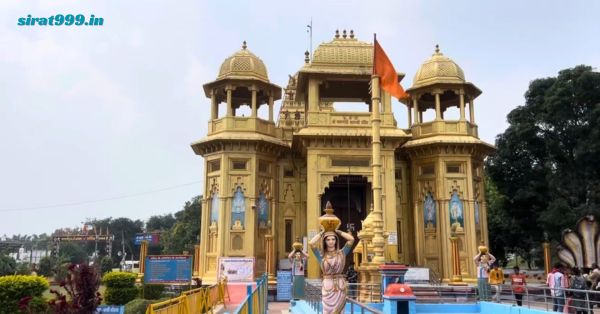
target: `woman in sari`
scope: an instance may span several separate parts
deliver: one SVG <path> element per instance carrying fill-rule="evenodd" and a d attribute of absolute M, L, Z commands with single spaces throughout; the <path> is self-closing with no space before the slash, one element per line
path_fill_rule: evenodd
<path fill-rule="evenodd" d="M 322 291 L 322 304 L 323 314 L 337 314 L 343 312 L 346 301 L 346 283 L 344 271 L 345 261 L 346 256 L 351 250 L 355 239 L 352 235 L 339 230 L 334 231 L 320 232 L 311 239 L 310 244 L 311 248 L 319 263 L 323 274 Z M 339 235 L 347 241 L 345 245 L 341 250 L 339 247 Z M 316 247 L 319 242 L 321 242 L 321 248 Z"/>

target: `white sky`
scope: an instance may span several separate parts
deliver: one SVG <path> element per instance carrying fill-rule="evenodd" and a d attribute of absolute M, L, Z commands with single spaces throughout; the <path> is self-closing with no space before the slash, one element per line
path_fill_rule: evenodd
<path fill-rule="evenodd" d="M 188 144 L 205 136 L 209 111 L 209 100 L 204 97 L 201 85 L 214 79 L 223 60 L 240 48 L 242 41 L 266 63 L 271 81 L 281 86 L 287 84 L 287 75 L 295 73 L 301 66 L 309 43 L 305 25 L 313 18 L 313 46 L 332 39 L 335 29 L 353 29 L 360 40 L 370 41 L 374 32 L 397 69 L 408 74 L 402 85 L 408 88 L 419 65 L 431 55 L 436 43 L 464 69 L 467 78 L 484 92 L 477 100 L 475 112 L 481 138 L 491 143 L 506 127 L 506 113 L 523 103 L 523 95 L 531 79 L 556 75 L 559 70 L 581 64 L 597 67 L 600 63 L 600 4 L 596 1 L 490 1 L 258 1 L 215 1 L 208 3 L 196 1 L 49 0 L 45 1 L 1 0 L 0 6 L 0 235 L 50 232 L 59 227 L 74 227 L 87 218 L 125 217 L 146 219 L 152 215 L 174 212 L 193 196 L 202 193 L 203 160 L 194 154 Z M 35 27 L 17 26 L 17 20 L 30 14 L 36 18 L 69 13 L 104 17 L 104 27 L 58 26 Z M 137 196 L 71 206 L 40 208 L 50 205 L 84 202 L 148 192 Z M 394 107 L 400 126 L 406 125 L 406 109 L 397 103 Z"/>

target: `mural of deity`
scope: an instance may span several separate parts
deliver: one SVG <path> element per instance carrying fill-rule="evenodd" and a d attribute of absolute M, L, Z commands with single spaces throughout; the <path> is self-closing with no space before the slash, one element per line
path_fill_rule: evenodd
<path fill-rule="evenodd" d="M 232 205 L 232 215 L 231 224 L 233 227 L 236 223 L 236 221 L 239 221 L 240 225 L 243 226 L 245 225 L 245 209 L 246 207 L 244 194 L 241 187 L 238 186 L 234 194 Z"/>
<path fill-rule="evenodd" d="M 463 228 L 464 224 L 463 205 L 461 199 L 460 199 L 457 191 L 453 191 L 451 199 L 450 198 L 449 208 L 451 224 L 452 226 L 456 226 L 459 230 Z"/>
<path fill-rule="evenodd" d="M 260 191 L 257 204 L 258 214 L 258 222 L 259 228 L 266 228 L 268 223 L 269 217 L 269 204 L 267 199 L 264 193 Z"/>
<path fill-rule="evenodd" d="M 211 208 L 210 216 L 210 220 L 211 224 L 213 223 L 217 223 L 219 218 L 219 199 L 218 192 L 214 191 L 212 195 Z"/>
<path fill-rule="evenodd" d="M 435 201 L 432 196 L 431 192 L 428 192 L 425 198 L 424 203 L 424 219 L 425 227 L 428 228 L 435 228 L 436 226 L 436 206 Z"/>

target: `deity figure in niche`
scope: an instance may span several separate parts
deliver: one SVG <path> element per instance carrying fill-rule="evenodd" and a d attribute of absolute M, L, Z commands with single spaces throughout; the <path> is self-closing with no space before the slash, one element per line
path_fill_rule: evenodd
<path fill-rule="evenodd" d="M 245 224 L 245 199 L 244 194 L 241 187 L 238 186 L 234 194 L 232 205 L 232 217 L 231 222 L 232 226 L 238 225 L 243 227 Z"/>
<path fill-rule="evenodd" d="M 424 203 L 424 213 L 425 227 L 429 229 L 434 228 L 436 228 L 436 206 L 435 201 L 432 196 L 431 192 L 428 192 L 425 198 Z"/>
<path fill-rule="evenodd" d="M 457 191 L 453 191 L 451 199 L 450 198 L 449 208 L 451 225 L 456 227 L 456 231 L 462 231 L 464 226 L 463 205 L 460 199 Z"/>
<path fill-rule="evenodd" d="M 269 209 L 269 204 L 267 199 L 264 193 L 260 191 L 257 204 L 258 214 L 258 220 L 259 228 L 266 228 L 268 227 Z"/>
<path fill-rule="evenodd" d="M 219 199 L 218 192 L 214 191 L 212 195 L 211 205 L 210 224 L 215 224 L 215 226 L 218 222 L 219 216 Z"/>

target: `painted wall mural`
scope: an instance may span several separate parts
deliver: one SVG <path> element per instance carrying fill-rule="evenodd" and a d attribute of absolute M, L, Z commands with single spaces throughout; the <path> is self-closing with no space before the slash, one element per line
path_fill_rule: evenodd
<path fill-rule="evenodd" d="M 436 210 L 436 204 L 431 193 L 432 192 L 428 192 L 425 197 L 424 202 L 424 219 L 425 227 L 428 228 L 436 228 L 436 219 L 437 215 Z"/>
<path fill-rule="evenodd" d="M 216 223 L 214 224 L 218 223 L 219 215 L 219 207 L 220 199 L 218 193 L 219 192 L 213 192 L 212 196 L 211 205 L 210 220 L 211 224 Z"/>
<path fill-rule="evenodd" d="M 267 228 L 268 226 L 269 214 L 269 205 L 268 201 L 264 192 L 260 192 L 259 195 L 257 204 L 258 214 L 258 222 L 259 228 Z"/>
<path fill-rule="evenodd" d="M 238 186 L 233 196 L 232 209 L 231 227 L 238 226 L 242 227 L 245 226 L 245 216 L 246 202 L 244 194 L 241 187 Z"/>
<path fill-rule="evenodd" d="M 463 229 L 464 225 L 463 204 L 461 200 L 457 191 L 453 191 L 452 196 L 450 200 L 449 206 L 449 210 L 451 226 L 456 227 L 456 230 L 459 231 Z"/>

